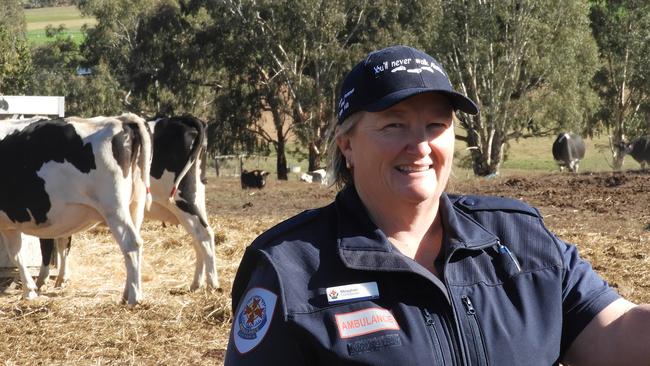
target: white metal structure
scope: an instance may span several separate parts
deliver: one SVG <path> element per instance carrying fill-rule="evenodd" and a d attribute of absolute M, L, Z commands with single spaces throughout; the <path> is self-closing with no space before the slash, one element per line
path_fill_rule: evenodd
<path fill-rule="evenodd" d="M 62 96 L 14 96 L 0 95 L 0 114 L 12 115 L 16 116 L 23 115 L 54 115 L 60 117 L 64 117 L 65 107 L 65 98 Z"/>

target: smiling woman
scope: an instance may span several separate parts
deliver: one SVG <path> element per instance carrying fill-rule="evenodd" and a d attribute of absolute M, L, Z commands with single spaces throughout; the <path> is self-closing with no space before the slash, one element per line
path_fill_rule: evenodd
<path fill-rule="evenodd" d="M 232 287 L 233 324 L 225 365 L 281 364 L 286 365 L 383 365 L 387 364 L 546 365 L 569 361 L 573 365 L 618 364 L 647 364 L 650 322 L 650 306 L 637 306 L 621 298 L 580 256 L 576 247 L 561 240 L 547 229 L 539 211 L 518 200 L 487 196 L 446 194 L 454 150 L 453 113 L 478 114 L 478 108 L 470 99 L 454 90 L 442 65 L 426 53 L 408 46 L 395 46 L 372 52 L 349 72 L 342 83 L 334 141 L 335 181 L 343 187 L 331 204 L 302 213 L 279 224 L 259 236 L 246 250 Z M 635 335 L 624 342 L 625 333 Z"/>

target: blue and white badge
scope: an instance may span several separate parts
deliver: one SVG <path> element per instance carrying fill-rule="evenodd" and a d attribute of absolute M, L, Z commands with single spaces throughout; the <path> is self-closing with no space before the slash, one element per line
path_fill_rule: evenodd
<path fill-rule="evenodd" d="M 250 351 L 260 343 L 269 329 L 275 307 L 277 296 L 272 292 L 262 288 L 257 287 L 249 290 L 243 298 L 237 311 L 237 316 L 234 322 L 233 336 L 235 345 L 239 353 L 245 353 Z"/>
<path fill-rule="evenodd" d="M 370 299 L 375 299 L 379 297 L 378 287 L 376 282 L 368 282 L 364 283 L 354 284 L 326 288 L 327 299 L 329 303 L 335 303 L 349 301 L 354 301 Z"/>

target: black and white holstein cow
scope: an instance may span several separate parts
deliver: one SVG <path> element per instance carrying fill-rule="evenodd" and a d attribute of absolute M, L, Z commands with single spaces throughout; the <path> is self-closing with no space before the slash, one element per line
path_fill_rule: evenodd
<path fill-rule="evenodd" d="M 650 162 L 650 136 L 642 136 L 634 138 L 629 144 L 621 143 L 622 147 L 620 149 L 621 153 L 631 155 L 640 165 L 642 170 L 646 170 L 646 164 Z"/>
<path fill-rule="evenodd" d="M 319 183 L 323 185 L 327 185 L 328 183 L 327 177 L 327 173 L 325 169 L 316 169 L 316 170 L 305 173 L 302 174 L 299 179 L 304 182 L 311 183 Z"/>
<path fill-rule="evenodd" d="M 205 123 L 193 117 L 185 116 L 158 119 L 148 123 L 153 133 L 153 156 L 151 168 L 151 191 L 153 198 L 151 209 L 145 212 L 145 218 L 173 224 L 181 224 L 192 237 L 196 256 L 195 276 L 189 289 L 194 290 L 206 286 L 215 288 L 219 286 L 215 255 L 214 233 L 208 222 L 205 201 L 205 157 L 207 144 Z M 56 239 L 56 245 L 60 266 L 55 286 L 60 287 L 67 278 L 67 254 L 69 250 L 69 239 Z M 48 277 L 54 239 L 41 239 L 43 262 L 37 285 L 42 286 Z"/>
<path fill-rule="evenodd" d="M 240 176 L 241 185 L 242 189 L 252 188 L 256 188 L 261 189 L 265 186 L 266 182 L 266 178 L 270 173 L 266 171 L 262 170 L 253 170 L 251 171 L 243 170 Z"/>
<path fill-rule="evenodd" d="M 566 167 L 572 172 L 578 172 L 579 165 L 579 161 L 584 158 L 585 152 L 585 145 L 581 136 L 573 133 L 560 133 L 554 142 L 552 148 L 552 153 L 562 172 Z"/>
<path fill-rule="evenodd" d="M 0 123 L 0 168 L 5 174 L 0 181 L 0 230 L 7 248 L 7 252 L 18 268 L 23 285 L 23 297 L 30 300 L 36 297 L 36 286 L 24 263 L 21 252 L 21 232 L 38 237 L 65 237 L 89 228 L 101 222 L 106 223 L 124 255 L 126 270 L 126 282 L 122 299 L 132 305 L 141 301 L 141 258 L 143 241 L 139 233 L 145 207 L 152 203 L 149 191 L 149 174 L 152 151 L 151 137 L 144 120 L 133 114 L 124 114 L 119 119 L 108 118 L 90 123 L 81 121 L 69 122 L 60 119 L 35 121 L 31 120 Z"/>

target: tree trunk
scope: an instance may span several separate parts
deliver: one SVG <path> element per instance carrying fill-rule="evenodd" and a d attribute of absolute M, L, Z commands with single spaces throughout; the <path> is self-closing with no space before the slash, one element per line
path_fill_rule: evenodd
<path fill-rule="evenodd" d="M 491 144 L 482 144 L 479 140 L 479 134 L 475 133 L 468 133 L 467 140 L 467 144 L 470 148 L 473 171 L 476 176 L 484 177 L 498 174 L 499 167 L 503 156 L 502 151 L 504 142 L 503 141 L 499 134 L 495 134 Z"/>
<path fill-rule="evenodd" d="M 319 164 L 320 158 L 320 156 L 314 143 L 313 142 L 309 144 L 309 154 L 308 161 L 309 159 L 308 171 L 313 171 L 320 168 Z"/>
<path fill-rule="evenodd" d="M 278 180 L 288 180 L 288 175 L 287 162 L 285 152 L 285 140 L 284 136 L 281 137 L 278 133 L 278 140 L 276 145 L 277 159 L 276 161 L 277 177 Z"/>
<path fill-rule="evenodd" d="M 611 141 L 612 161 L 612 168 L 617 171 L 619 171 L 622 169 L 625 153 L 619 148 L 624 142 L 623 124 L 619 122 L 615 131 Z"/>

